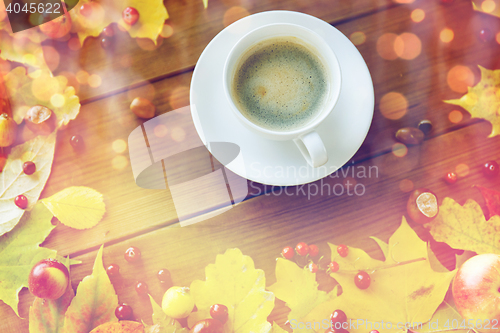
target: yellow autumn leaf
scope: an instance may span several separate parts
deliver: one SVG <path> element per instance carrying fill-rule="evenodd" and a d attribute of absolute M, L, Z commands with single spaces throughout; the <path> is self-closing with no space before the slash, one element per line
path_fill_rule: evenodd
<path fill-rule="evenodd" d="M 112 23 L 116 22 L 121 27 L 128 32 L 132 38 L 148 38 L 152 40 L 156 43 L 157 38 L 162 31 L 165 21 L 169 17 L 162 0 L 104 0 L 99 2 L 91 0 L 81 0 L 78 7 L 70 12 L 72 20 L 72 31 L 77 33 L 82 45 L 86 38 L 90 36 L 95 37 L 99 36 L 103 29 Z M 131 26 L 124 22 L 122 16 L 122 11 L 128 7 L 134 7 L 139 13 L 139 19 L 135 24 Z M 83 15 L 80 12 L 81 5 L 89 4 L 91 10 L 89 14 Z"/>
<path fill-rule="evenodd" d="M 281 328 L 279 325 L 274 322 L 273 321 L 272 329 L 270 333 L 287 333 L 287 331 Z"/>
<path fill-rule="evenodd" d="M 489 1 L 481 0 L 472 0 L 473 9 L 477 11 L 492 15 L 499 17 L 500 17 L 500 1 L 498 0 L 487 0 Z M 482 4 L 485 3 L 484 5 Z"/>
<path fill-rule="evenodd" d="M 490 70 L 486 69 L 481 66 L 479 66 L 481 73 L 481 80 L 473 87 L 469 87 L 467 93 L 459 99 L 445 100 L 446 103 L 458 105 L 468 111 L 472 116 L 472 118 L 481 118 L 489 121 L 492 125 L 492 131 L 488 137 L 493 137 L 500 134 L 500 70 Z"/>
<path fill-rule="evenodd" d="M 105 206 L 102 194 L 93 189 L 86 187 L 78 187 L 74 186 L 65 189 L 48 198 L 40 200 L 52 213 L 59 221 L 67 226 L 77 229 L 87 229 L 96 225 L 102 218 L 105 212 Z"/>
<path fill-rule="evenodd" d="M 268 332 L 271 328 L 271 324 L 266 320 L 274 306 L 274 294 L 265 290 L 265 276 L 264 271 L 254 268 L 253 260 L 248 256 L 243 255 L 239 249 L 229 249 L 222 255 L 217 255 L 215 264 L 209 264 L 205 269 L 206 281 L 197 280 L 192 282 L 190 288 L 198 311 L 189 316 L 188 323 L 196 322 L 200 313 L 208 314 L 211 304 L 222 304 L 228 307 L 228 320 L 224 327 L 224 333 L 243 333 Z M 201 319 L 209 318 L 208 315 Z"/>
<path fill-rule="evenodd" d="M 48 69 L 43 53 L 41 45 L 41 40 L 36 40 L 35 35 L 37 34 L 20 32 L 23 37 L 17 36 L 7 31 L 5 25 L 0 24 L 0 58 L 2 59 L 16 62 L 31 66 L 40 69 Z"/>
<path fill-rule="evenodd" d="M 318 290 L 318 284 L 316 281 L 316 274 L 311 272 L 306 268 L 301 268 L 294 262 L 282 258 L 278 258 L 276 264 L 276 276 L 277 282 L 267 288 L 274 293 L 276 297 L 284 301 L 291 310 L 288 316 L 288 320 L 299 319 L 304 317 L 308 314 L 319 304 L 324 302 L 335 295 L 328 294 L 324 291 Z"/>
<path fill-rule="evenodd" d="M 318 305 L 308 314 L 302 318 L 289 318 L 290 323 L 295 332 L 319 332 L 323 333 L 328 326 L 331 313 L 335 310 L 339 309 L 345 312 L 348 318 L 347 331 L 365 333 L 375 329 L 381 332 L 405 332 L 410 328 L 429 321 L 444 298 L 455 272 L 436 272 L 431 266 L 426 242 L 422 241 L 408 225 L 404 216 L 401 225 L 389 239 L 389 244 L 374 238 L 386 256 L 384 261 L 373 259 L 360 249 L 349 247 L 349 254 L 345 257 L 340 257 L 337 252 L 337 246 L 329 243 L 332 253 L 332 261 L 338 262 L 340 270 L 330 275 L 340 284 L 342 292 L 339 296 L 335 297 L 336 289 L 331 292 L 329 299 Z M 368 288 L 360 289 L 355 285 L 354 278 L 359 271 L 364 271 L 370 274 L 371 282 Z"/>
<path fill-rule="evenodd" d="M 63 76 L 58 76 L 54 77 L 48 69 L 35 71 L 28 75 L 23 67 L 16 67 L 5 76 L 6 86 L 10 95 L 10 100 L 12 107 L 14 120 L 19 123 L 23 120 L 24 116 L 29 108 L 35 105 L 41 105 L 52 109 L 57 117 L 57 121 L 58 127 L 68 124 L 69 121 L 75 119 L 79 112 L 81 106 L 78 97 L 75 93 L 75 89 L 71 86 L 67 86 L 68 82 L 67 78 Z"/>
<path fill-rule="evenodd" d="M 495 215 L 487 221 L 478 203 L 470 199 L 462 206 L 450 198 L 445 197 L 440 207 L 438 216 L 431 222 L 424 226 L 429 229 L 434 239 L 439 242 L 445 242 L 453 248 L 458 249 L 473 251 L 479 254 L 488 253 L 495 253 L 500 254 L 500 216 Z"/>
<path fill-rule="evenodd" d="M 459 313 L 455 306 L 451 292 L 448 293 L 445 299 L 436 311 L 430 321 L 429 321 L 418 328 L 418 333 L 442 333 L 446 332 L 463 333 L 471 333 L 475 331 L 469 329 L 468 324 Z"/>

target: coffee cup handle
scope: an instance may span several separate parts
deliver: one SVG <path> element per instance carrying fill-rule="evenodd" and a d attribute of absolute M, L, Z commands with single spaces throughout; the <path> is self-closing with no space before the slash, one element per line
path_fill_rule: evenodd
<path fill-rule="evenodd" d="M 325 164 L 328 160 L 327 152 L 322 140 L 316 131 L 312 131 L 293 140 L 308 163 L 313 167 L 319 167 Z"/>

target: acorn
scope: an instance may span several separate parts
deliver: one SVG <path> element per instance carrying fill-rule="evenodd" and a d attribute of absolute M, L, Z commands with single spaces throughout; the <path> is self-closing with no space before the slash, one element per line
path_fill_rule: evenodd
<path fill-rule="evenodd" d="M 52 110 L 44 106 L 36 105 L 29 109 L 24 119 L 27 127 L 30 130 L 35 134 L 48 135 L 53 132 L 56 127 L 56 116 Z"/>
<path fill-rule="evenodd" d="M 11 145 L 15 141 L 17 134 L 17 123 L 10 117 L 6 113 L 0 114 L 0 147 L 7 147 Z"/>

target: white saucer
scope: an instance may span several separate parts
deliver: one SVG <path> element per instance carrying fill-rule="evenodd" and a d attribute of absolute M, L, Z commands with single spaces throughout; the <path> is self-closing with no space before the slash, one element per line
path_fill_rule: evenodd
<path fill-rule="evenodd" d="M 204 144 L 211 142 L 229 142 L 237 144 L 241 150 L 242 163 L 229 163 L 226 167 L 238 175 L 253 181 L 265 184 L 289 186 L 309 183 L 330 175 L 345 164 L 356 152 L 364 141 L 370 126 L 374 109 L 374 94 L 372 80 L 365 62 L 356 48 L 347 37 L 329 24 L 315 17 L 302 13 L 287 11 L 270 11 L 251 15 L 236 22 L 219 33 L 207 46 L 199 58 L 193 74 L 190 91 L 191 110 L 195 127 Z M 316 32 L 325 39 L 337 56 L 342 72 L 342 85 L 340 97 L 334 110 L 317 129 L 326 146 L 329 159 L 325 166 L 314 168 L 309 166 L 293 141 L 274 141 L 263 138 L 247 129 L 232 113 L 230 106 L 224 94 L 222 83 L 222 75 L 226 57 L 235 43 L 244 35 L 251 30 L 270 23 L 292 23 L 304 26 Z M 216 159 L 216 152 L 211 151 Z"/>

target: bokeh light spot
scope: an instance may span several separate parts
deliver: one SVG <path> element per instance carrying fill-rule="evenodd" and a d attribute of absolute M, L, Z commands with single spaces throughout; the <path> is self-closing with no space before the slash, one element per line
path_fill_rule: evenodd
<path fill-rule="evenodd" d="M 38 99 L 45 101 L 50 101 L 51 97 L 59 91 L 59 82 L 56 78 L 52 78 L 44 76 L 40 76 L 33 80 L 31 89 L 34 96 Z"/>
<path fill-rule="evenodd" d="M 392 33 L 385 33 L 378 38 L 376 46 L 377 52 L 379 56 L 386 60 L 394 60 L 398 58 L 398 56 L 395 51 L 394 49 L 394 45 L 395 41 L 398 36 L 396 34 Z"/>
<path fill-rule="evenodd" d="M 169 98 L 169 102 L 172 107 L 174 110 L 185 106 L 189 105 L 189 88 L 186 86 L 179 86 L 172 91 Z"/>
<path fill-rule="evenodd" d="M 408 106 L 408 102 L 406 98 L 402 94 L 395 92 L 389 92 L 382 97 L 380 101 L 379 106 L 380 111 L 385 118 L 393 120 L 399 119 L 405 115 L 407 111 Z"/>
<path fill-rule="evenodd" d="M 492 13 L 496 8 L 496 4 L 494 1 L 490 0 L 484 0 L 481 5 L 481 9 L 486 13 Z"/>
<path fill-rule="evenodd" d="M 223 23 L 224 27 L 226 27 L 239 20 L 245 17 L 250 15 L 250 13 L 244 8 L 239 6 L 235 6 L 230 8 L 224 13 L 223 19 Z"/>
<path fill-rule="evenodd" d="M 119 156 L 115 156 L 112 160 L 112 164 L 113 168 L 117 170 L 121 170 L 128 166 L 128 162 L 127 158 L 122 155 L 117 155 Z"/>
<path fill-rule="evenodd" d="M 64 95 L 57 93 L 53 95 L 52 96 L 50 99 L 51 104 L 55 107 L 60 107 L 64 106 L 66 101 Z"/>
<path fill-rule="evenodd" d="M 407 193 L 413 190 L 414 188 L 414 184 L 411 180 L 407 179 L 404 179 L 399 182 L 399 188 L 402 192 Z"/>
<path fill-rule="evenodd" d="M 458 164 L 455 169 L 456 174 L 460 177 L 464 177 L 468 175 L 470 171 L 470 169 L 468 165 L 461 163 L 463 164 Z"/>
<path fill-rule="evenodd" d="M 102 80 L 100 76 L 96 74 L 93 74 L 89 76 L 88 81 L 88 85 L 92 87 L 92 88 L 96 88 L 100 86 L 102 82 Z"/>
<path fill-rule="evenodd" d="M 422 45 L 419 37 L 412 33 L 403 33 L 395 39 L 394 44 L 394 49 L 396 54 L 403 59 L 407 60 L 411 60 L 416 58 L 421 53 Z"/>
<path fill-rule="evenodd" d="M 82 84 L 86 84 L 88 83 L 89 75 L 86 71 L 82 70 L 79 70 L 76 74 L 76 78 L 79 83 Z"/>
<path fill-rule="evenodd" d="M 458 110 L 454 110 L 450 112 L 448 116 L 449 121 L 455 124 L 458 123 L 460 123 L 463 119 L 463 113 Z"/>
<path fill-rule="evenodd" d="M 500 33 L 499 31 L 496 35 L 496 39 L 495 37 L 497 43 L 500 44 Z"/>
<path fill-rule="evenodd" d="M 185 138 L 186 134 L 184 130 L 182 128 L 178 127 L 174 127 L 172 130 L 171 135 L 172 139 L 177 142 L 182 142 Z"/>
<path fill-rule="evenodd" d="M 165 24 L 162 29 L 162 30 L 160 34 L 163 38 L 168 38 L 172 36 L 174 32 L 174 30 L 172 26 L 168 24 Z"/>
<path fill-rule="evenodd" d="M 124 140 L 120 139 L 118 139 L 112 142 L 112 148 L 114 152 L 119 154 L 125 152 L 127 148 L 127 144 Z"/>
<path fill-rule="evenodd" d="M 454 38 L 454 32 L 453 30 L 448 28 L 444 28 L 440 33 L 440 40 L 445 43 L 447 43 L 451 42 Z"/>
<path fill-rule="evenodd" d="M 401 143 L 397 143 L 392 146 L 392 153 L 397 157 L 403 157 L 407 155 L 408 151 L 408 150 L 407 146 Z"/>
<path fill-rule="evenodd" d="M 410 4 L 414 2 L 416 0 L 392 0 L 396 3 L 403 4 Z"/>
<path fill-rule="evenodd" d="M 159 138 L 161 138 L 165 137 L 168 133 L 168 129 L 165 125 L 161 124 L 160 124 L 156 126 L 155 125 L 154 132 L 155 136 Z"/>
<path fill-rule="evenodd" d="M 455 65 L 448 73 L 447 78 L 447 82 L 449 86 L 453 91 L 461 93 L 467 93 L 468 87 L 473 85 L 475 77 L 473 73 L 469 67 L 461 65 Z"/>
<path fill-rule="evenodd" d="M 78 94 L 79 90 L 80 83 L 78 81 L 76 77 L 76 75 L 71 72 L 65 71 L 61 72 L 60 75 L 64 76 L 67 80 L 67 85 L 74 87 L 75 89 L 76 94 Z"/>
<path fill-rule="evenodd" d="M 425 11 L 421 9 L 416 9 L 411 12 L 411 18 L 413 22 L 418 23 L 424 20 L 425 18 Z"/>
<path fill-rule="evenodd" d="M 155 50 L 161 46 L 163 42 L 163 38 L 159 38 L 158 37 L 156 45 L 151 39 L 147 38 L 137 38 L 135 39 L 138 46 L 142 49 L 147 51 L 151 51 Z"/>
<path fill-rule="evenodd" d="M 363 32 L 357 31 L 358 32 L 353 32 L 350 36 L 350 38 L 351 42 L 355 45 L 360 45 L 366 42 L 366 36 Z"/>

